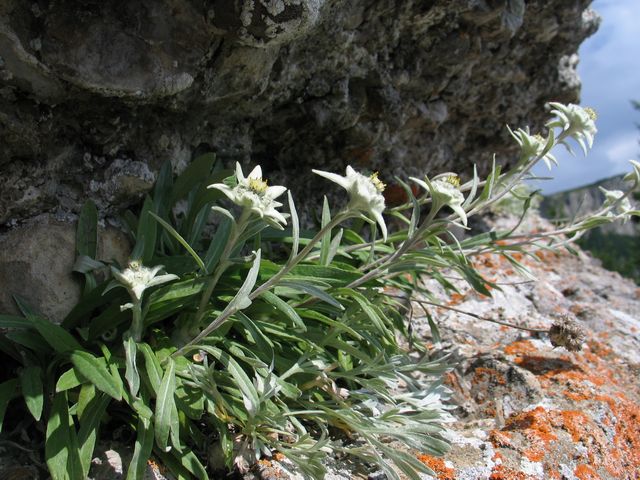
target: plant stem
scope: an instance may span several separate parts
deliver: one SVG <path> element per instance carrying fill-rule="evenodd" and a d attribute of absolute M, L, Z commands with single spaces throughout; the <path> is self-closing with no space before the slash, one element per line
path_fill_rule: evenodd
<path fill-rule="evenodd" d="M 276 274 L 257 288 L 249 295 L 249 299 L 253 300 L 261 294 L 276 285 L 278 281 L 300 262 L 305 259 L 315 245 L 321 240 L 323 236 L 341 222 L 351 217 L 351 213 L 347 211 L 339 213 L 316 234 L 307 245 Z M 186 350 L 204 338 L 210 333 L 221 326 L 228 318 L 241 309 L 233 308 L 231 309 L 225 309 L 220 315 L 195 337 L 171 355 L 173 357 L 180 355 Z"/>
<path fill-rule="evenodd" d="M 426 311 L 426 307 L 423 305 L 429 305 L 443 308 L 475 318 L 480 320 L 489 322 L 525 331 L 536 333 L 548 333 L 548 329 L 543 329 L 524 327 L 498 320 L 481 316 L 471 312 L 466 311 L 445 305 L 432 302 L 425 300 L 412 299 L 420 305 L 422 309 Z"/>
<path fill-rule="evenodd" d="M 229 258 L 238 239 L 242 234 L 246 228 L 251 211 L 246 208 L 243 210 L 239 219 L 233 226 L 232 230 L 220 258 L 217 266 L 201 298 L 195 318 L 194 322 L 197 326 L 204 316 L 205 311 L 215 288 L 221 276 L 231 264 Z"/>
<path fill-rule="evenodd" d="M 134 302 L 132 308 L 132 313 L 133 317 L 131 326 L 129 330 L 131 336 L 135 342 L 140 342 L 142 337 L 143 330 L 142 311 L 142 301 L 140 300 Z"/>
<path fill-rule="evenodd" d="M 274 286 L 278 281 L 298 264 L 307 257 L 313 248 L 322 238 L 326 233 L 331 231 L 336 226 L 353 215 L 347 211 L 338 214 L 313 237 L 307 245 L 276 274 L 257 288 L 249 295 L 249 299 L 252 300 L 259 296 L 263 292 L 268 290 Z"/>

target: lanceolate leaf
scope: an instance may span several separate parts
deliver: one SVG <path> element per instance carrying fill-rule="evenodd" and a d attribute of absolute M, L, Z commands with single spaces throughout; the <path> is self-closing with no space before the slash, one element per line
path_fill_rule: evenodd
<path fill-rule="evenodd" d="M 28 320 L 47 342 L 59 353 L 64 353 L 75 350 L 79 351 L 83 350 L 81 345 L 77 342 L 73 336 L 63 328 L 39 317 L 29 315 Z"/>
<path fill-rule="evenodd" d="M 111 400 L 109 396 L 101 393 L 93 398 L 87 405 L 85 409 L 85 413 L 82 417 L 78 434 L 78 441 L 80 457 L 84 478 L 88 476 L 100 424 L 106 412 L 106 410 Z"/>
<path fill-rule="evenodd" d="M 167 366 L 157 395 L 156 402 L 154 419 L 155 423 L 155 435 L 156 443 L 161 450 L 168 451 L 168 441 L 171 425 L 171 420 L 172 410 L 175 406 L 174 392 L 176 387 L 175 374 L 175 361 L 170 357 L 167 358 Z"/>
<path fill-rule="evenodd" d="M 273 306 L 290 319 L 297 327 L 298 331 L 306 331 L 306 326 L 294 308 L 275 294 L 271 292 L 266 291 L 261 294 L 261 297 L 267 302 Z"/>
<path fill-rule="evenodd" d="M 23 396 L 28 409 L 35 419 L 37 421 L 39 421 L 42 413 L 43 405 L 43 394 L 42 371 L 39 366 L 29 366 L 24 368 L 20 376 L 20 380 Z"/>
<path fill-rule="evenodd" d="M 162 370 L 159 362 L 155 354 L 149 345 L 143 343 L 139 344 L 139 348 L 142 353 L 145 360 L 145 370 L 154 393 L 157 394 L 162 381 Z"/>
<path fill-rule="evenodd" d="M 299 220 L 293 199 L 290 191 L 287 192 L 288 196 L 289 208 L 291 217 L 292 233 L 292 246 L 289 261 L 291 261 L 298 253 L 299 244 L 300 238 L 300 231 Z"/>
<path fill-rule="evenodd" d="M 137 365 L 137 345 L 133 338 L 130 336 L 124 340 L 124 345 L 126 361 L 125 377 L 129 386 L 130 391 L 134 398 L 137 394 L 140 386 L 140 378 Z"/>
<path fill-rule="evenodd" d="M 320 257 L 320 265 L 328 265 L 328 258 L 331 240 L 331 232 L 329 229 L 323 236 L 321 240 Z M 323 202 L 322 216 L 321 225 L 323 229 L 331 220 L 331 216 L 328 201 L 325 195 Z"/>
<path fill-rule="evenodd" d="M 97 389 L 106 393 L 118 401 L 122 399 L 121 384 L 115 379 L 107 368 L 105 360 L 97 358 L 88 352 L 82 351 L 75 351 L 70 354 L 70 359 L 78 373 L 95 385 Z"/>
<path fill-rule="evenodd" d="M 45 458 L 49 471 L 53 480 L 81 480 L 85 478 L 82 471 L 79 456 L 76 433 L 69 414 L 67 397 L 65 392 L 55 394 L 46 430 L 45 451 Z"/>
<path fill-rule="evenodd" d="M 195 251 L 183 237 L 169 224 L 164 220 L 152 212 L 149 214 L 168 231 L 187 251 L 194 259 L 200 268 L 204 271 L 207 270 L 203 261 Z"/>
<path fill-rule="evenodd" d="M 151 455 L 153 444 L 153 427 L 151 421 L 143 417 L 138 417 L 137 436 L 132 459 L 128 468 L 126 480 L 143 480 L 147 465 L 147 462 Z"/>

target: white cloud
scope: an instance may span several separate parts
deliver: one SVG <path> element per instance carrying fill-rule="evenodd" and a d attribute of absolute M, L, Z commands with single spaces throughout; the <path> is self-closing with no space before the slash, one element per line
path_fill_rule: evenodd
<path fill-rule="evenodd" d="M 627 132 L 621 135 L 609 138 L 606 143 L 601 148 L 605 153 L 607 160 L 613 164 L 616 170 L 622 165 L 627 166 L 627 160 L 637 158 L 640 149 L 640 145 L 638 142 L 640 135 L 636 132 Z"/>

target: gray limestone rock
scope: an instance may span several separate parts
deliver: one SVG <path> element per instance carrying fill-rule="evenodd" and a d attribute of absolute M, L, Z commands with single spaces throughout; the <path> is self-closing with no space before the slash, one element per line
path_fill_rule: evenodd
<path fill-rule="evenodd" d="M 547 100 L 577 101 L 579 89 L 575 53 L 582 40 L 596 30 L 600 18 L 588 8 L 589 0 L 572 2 L 537 0 L 405 0 L 135 0 L 128 2 L 6 1 L 0 5 L 0 224 L 22 220 L 48 211 L 77 212 L 88 196 L 97 203 L 103 217 L 135 203 L 147 192 L 160 165 L 169 159 L 178 171 L 197 154 L 213 150 L 224 163 L 261 163 L 273 182 L 293 185 L 294 193 L 305 192 L 299 203 L 314 205 L 328 185 L 314 180 L 310 167 L 341 170 L 348 164 L 361 169 L 379 170 L 384 182 L 400 176 L 445 170 L 467 171 L 475 161 L 483 171 L 495 151 L 500 161 L 508 160 L 514 146 L 503 125 L 539 127 L 544 119 L 543 105 Z"/>
<path fill-rule="evenodd" d="M 0 313 L 18 313 L 13 297 L 17 295 L 25 299 L 36 310 L 55 322 L 60 322 L 79 300 L 81 292 L 81 283 L 72 271 L 75 260 L 75 224 L 58 220 L 53 216 L 44 214 L 0 236 Z M 124 234 L 112 227 L 99 229 L 98 258 L 107 261 L 117 260 L 121 265 L 125 263 L 129 253 L 130 247 Z"/>

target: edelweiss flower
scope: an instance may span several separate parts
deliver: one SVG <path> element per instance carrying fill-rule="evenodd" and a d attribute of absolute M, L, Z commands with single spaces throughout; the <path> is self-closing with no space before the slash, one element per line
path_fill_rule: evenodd
<path fill-rule="evenodd" d="M 459 189 L 459 177 L 455 176 L 451 176 L 444 179 L 437 179 L 431 182 L 426 182 L 414 177 L 409 177 L 415 182 L 423 188 L 431 193 L 434 201 L 441 205 L 448 205 L 460 219 L 465 227 L 467 224 L 467 218 L 465 210 L 461 207 L 464 201 L 464 196 Z"/>
<path fill-rule="evenodd" d="M 570 136 L 576 140 L 581 147 L 586 156 L 588 148 L 592 148 L 594 136 L 598 132 L 594 122 L 597 116 L 594 110 L 588 107 L 584 108 L 574 104 L 565 105 L 555 102 L 548 103 L 554 109 L 550 112 L 558 117 L 546 125 L 551 128 L 560 127 Z"/>
<path fill-rule="evenodd" d="M 283 186 L 268 186 L 267 181 L 262 178 L 262 171 L 260 166 L 256 166 L 246 178 L 244 175 L 241 167 L 239 163 L 236 164 L 236 173 L 237 185 L 233 188 L 225 184 L 213 184 L 208 186 L 208 188 L 218 189 L 237 205 L 249 209 L 264 219 L 271 225 L 280 229 L 287 223 L 285 217 L 276 209 L 283 205 L 274 200 L 288 190 Z"/>
<path fill-rule="evenodd" d="M 168 282 L 180 278 L 173 274 L 166 274 L 157 276 L 158 272 L 164 267 L 160 265 L 150 268 L 143 266 L 139 261 L 132 261 L 124 271 L 120 271 L 113 267 L 111 269 L 113 275 L 118 281 L 123 286 L 128 290 L 133 300 L 139 302 L 142 298 L 144 291 L 148 288 Z"/>
<path fill-rule="evenodd" d="M 387 237 L 387 229 L 382 214 L 385 208 L 385 201 L 382 193 L 386 186 L 378 177 L 377 173 L 367 176 L 357 172 L 350 166 L 346 166 L 346 176 L 341 176 L 337 174 L 318 170 L 311 170 L 315 173 L 339 185 L 348 192 L 350 199 L 347 209 L 369 213 L 376 221 L 379 225 L 385 241 Z"/>
<path fill-rule="evenodd" d="M 633 171 L 627 174 L 624 178 L 625 181 L 633 181 L 637 184 L 640 185 L 640 162 L 639 162 L 635 160 L 629 160 L 632 166 L 633 170 Z"/>
<path fill-rule="evenodd" d="M 629 218 L 628 212 L 632 211 L 633 208 L 628 197 L 626 197 L 614 207 L 615 214 L 612 212 L 608 212 L 608 216 L 622 216 L 624 222 Z M 619 190 L 607 190 L 603 187 L 599 187 L 599 190 L 604 194 L 605 198 L 603 205 L 605 208 L 612 205 L 625 195 L 625 193 Z"/>
<path fill-rule="evenodd" d="M 547 140 L 539 134 L 531 135 L 528 128 L 524 129 L 519 129 L 514 132 L 509 127 L 509 131 L 521 147 L 523 156 L 527 159 L 531 157 L 536 157 L 544 151 L 547 145 Z M 551 168 L 551 163 L 558 165 L 556 158 L 548 151 L 542 158 L 542 159 L 550 170 Z"/>

